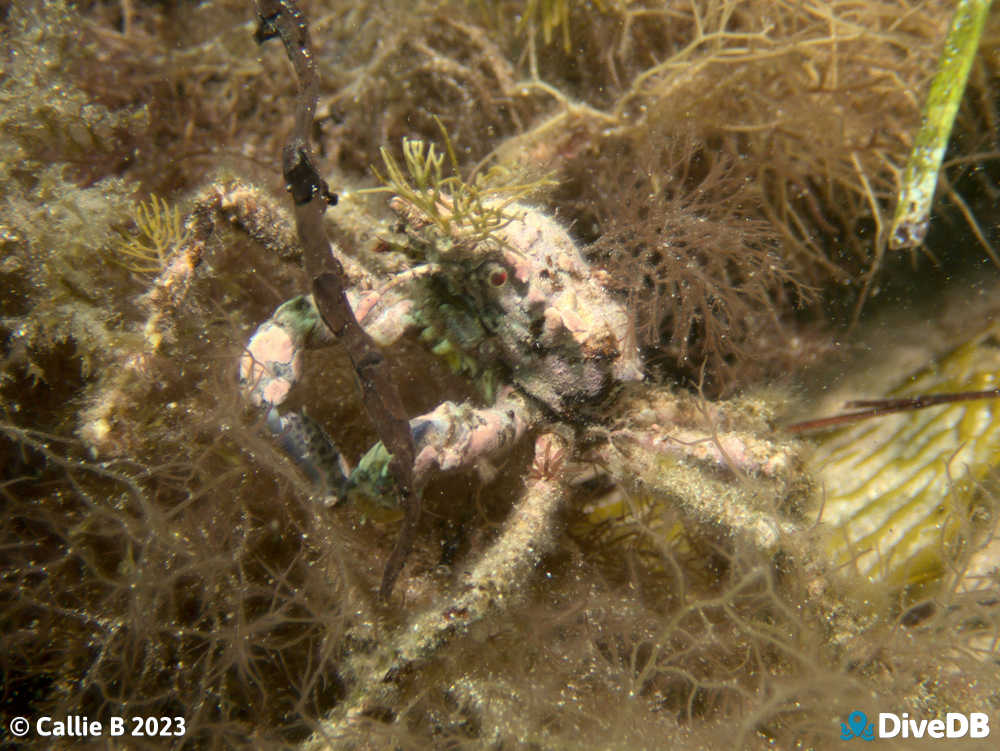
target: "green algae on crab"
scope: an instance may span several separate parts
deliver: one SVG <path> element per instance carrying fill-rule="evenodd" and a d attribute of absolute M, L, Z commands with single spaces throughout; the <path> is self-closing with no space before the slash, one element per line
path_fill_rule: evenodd
<path fill-rule="evenodd" d="M 889 415 L 844 428 L 819 439 L 811 462 L 823 484 L 822 520 L 831 530 L 825 549 L 833 562 L 855 570 L 868 583 L 919 587 L 939 580 L 974 526 L 973 520 L 991 472 L 1000 460 L 1000 421 L 995 420 L 1000 404 L 993 398 Z M 887 395 L 893 397 L 995 389 L 1000 385 L 1000 330 L 995 325 L 917 371 Z"/>

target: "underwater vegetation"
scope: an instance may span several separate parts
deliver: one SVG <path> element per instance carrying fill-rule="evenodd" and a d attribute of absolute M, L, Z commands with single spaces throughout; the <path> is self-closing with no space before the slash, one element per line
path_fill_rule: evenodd
<path fill-rule="evenodd" d="M 4 729 L 10 716 L 184 716 L 184 738 L 129 738 L 123 748 L 718 748 L 836 748 L 849 713 L 891 711 L 928 719 L 981 710 L 1000 723 L 995 401 L 951 404 L 799 437 L 781 426 L 830 412 L 817 396 L 874 350 L 881 369 L 845 400 L 996 388 L 996 283 L 988 246 L 996 240 L 998 17 L 989 15 L 943 168 L 927 243 L 914 256 L 887 252 L 896 197 L 954 5 L 948 1 L 536 0 L 303 3 L 315 52 L 319 101 L 308 133 L 319 174 L 340 197 L 322 219 L 357 304 L 374 294 L 427 311 L 413 334 L 389 330 L 405 317 L 371 304 L 388 373 L 408 416 L 435 414 L 446 429 L 503 404 L 523 422 L 524 439 L 454 471 L 429 474 L 412 550 L 390 598 L 377 593 L 401 525 L 376 507 L 318 504 L 316 482 L 269 434 L 266 417 L 239 392 L 238 367 L 258 326 L 311 284 L 280 159 L 295 117 L 296 79 L 278 42 L 257 47 L 253 4 L 229 0 L 183 3 L 37 0 L 0 7 L 0 342 L 0 665 Z M 574 403 L 549 375 L 465 344 L 483 335 L 463 306 L 486 299 L 419 268 L 469 258 L 484 243 L 517 256 L 512 234 L 525 217 L 559 230 L 579 252 L 604 313 L 618 311 L 642 372 L 618 365 L 608 339 L 581 360 L 613 378 Z M 358 468 L 381 434 L 365 412 L 349 351 L 303 348 L 302 377 L 281 406 L 325 428 L 348 467 Z M 369 485 L 385 491 L 384 452 Z M 485 275 L 508 295 L 513 276 Z M 984 302 L 965 309 L 948 302 L 964 295 Z M 106 738 L 72 743 L 102 749 Z"/>
<path fill-rule="evenodd" d="M 152 195 L 148 203 L 140 202 L 135 205 L 133 219 L 135 226 L 134 232 L 123 235 L 123 242 L 114 249 L 115 253 L 125 257 L 121 261 L 130 271 L 150 273 L 162 271 L 168 257 L 180 246 L 186 242 L 186 237 L 181 221 L 179 210 L 168 205 L 165 200 Z"/>
<path fill-rule="evenodd" d="M 962 405 L 946 406 L 903 415 L 888 415 L 822 440 L 814 459 L 826 479 L 825 522 L 841 529 L 830 541 L 831 552 L 872 581 L 912 585 L 938 580 L 954 553 L 948 547 L 969 542 L 969 523 L 991 520 L 993 511 L 988 500 L 982 506 L 979 498 L 993 494 L 991 469 L 996 463 L 997 439 L 993 416 L 995 401 L 988 399 Z M 966 388 L 986 390 L 994 388 L 997 375 L 995 326 L 903 380 L 904 385 L 888 393 L 893 397 L 932 393 L 954 393 Z"/>

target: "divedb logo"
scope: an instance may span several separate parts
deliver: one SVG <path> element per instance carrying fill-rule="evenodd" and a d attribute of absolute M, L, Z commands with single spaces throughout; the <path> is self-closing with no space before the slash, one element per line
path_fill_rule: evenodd
<path fill-rule="evenodd" d="M 948 712 L 943 719 L 919 719 L 911 718 L 908 713 L 878 713 L 877 724 L 869 721 L 865 713 L 860 711 L 853 711 L 841 725 L 841 740 L 859 739 L 865 741 L 872 741 L 878 738 L 906 738 L 957 739 L 964 738 L 981 739 L 990 736 L 989 715 L 977 712 L 969 713 Z"/>

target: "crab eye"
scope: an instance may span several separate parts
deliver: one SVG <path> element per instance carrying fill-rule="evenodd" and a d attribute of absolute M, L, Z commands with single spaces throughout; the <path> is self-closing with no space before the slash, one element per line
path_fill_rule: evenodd
<path fill-rule="evenodd" d="M 508 276 L 507 270 L 501 264 L 491 263 L 486 268 L 486 277 L 490 285 L 497 288 L 501 287 L 507 282 Z"/>

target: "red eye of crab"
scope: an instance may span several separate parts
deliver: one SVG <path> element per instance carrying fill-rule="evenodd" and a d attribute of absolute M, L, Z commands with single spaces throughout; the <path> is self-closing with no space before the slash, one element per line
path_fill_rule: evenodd
<path fill-rule="evenodd" d="M 501 287 L 507 282 L 507 272 L 502 269 L 495 269 L 489 273 L 489 282 L 495 287 Z"/>

